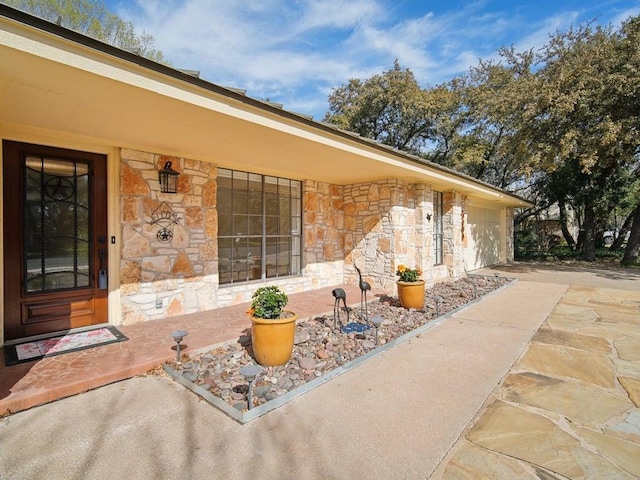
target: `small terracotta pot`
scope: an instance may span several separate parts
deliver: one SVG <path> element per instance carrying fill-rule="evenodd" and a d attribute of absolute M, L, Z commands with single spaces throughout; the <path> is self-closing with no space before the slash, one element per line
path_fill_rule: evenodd
<path fill-rule="evenodd" d="M 298 315 L 292 312 L 284 311 L 288 315 L 284 318 L 276 319 L 266 319 L 251 317 L 252 325 L 252 346 L 255 359 L 261 366 L 273 366 L 284 365 L 289 359 L 293 349 L 296 327 L 296 322 Z"/>
<path fill-rule="evenodd" d="M 396 282 L 398 293 L 398 297 L 401 304 L 404 308 L 409 308 L 420 309 L 424 307 L 425 291 L 425 280 L 419 280 L 415 282 L 410 282 L 398 281 Z"/>

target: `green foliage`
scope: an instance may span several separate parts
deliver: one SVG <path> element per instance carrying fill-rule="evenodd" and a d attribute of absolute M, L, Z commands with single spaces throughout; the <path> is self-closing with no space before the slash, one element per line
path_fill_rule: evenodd
<path fill-rule="evenodd" d="M 405 282 L 415 282 L 419 281 L 422 274 L 422 272 L 419 268 L 411 269 L 402 264 L 397 266 L 396 275 L 400 277 L 399 280 Z"/>
<path fill-rule="evenodd" d="M 630 106 L 630 99 L 639 99 L 640 81 L 637 70 L 640 65 L 640 47 L 637 41 L 638 17 L 625 23 L 619 31 L 588 25 L 554 35 L 537 58 L 539 68 L 535 75 L 536 81 L 532 86 L 532 98 L 528 105 L 529 114 L 523 125 L 523 132 L 532 147 L 532 167 L 541 173 L 536 187 L 550 203 L 569 202 L 582 212 L 583 244 L 586 260 L 595 260 L 596 231 L 604 226 L 615 207 L 631 201 L 637 205 L 638 200 L 631 197 L 638 180 L 638 146 L 640 142 L 640 132 L 637 127 L 640 118 L 637 106 Z"/>
<path fill-rule="evenodd" d="M 424 94 L 410 70 L 401 68 L 397 60 L 392 69 L 365 80 L 350 79 L 347 85 L 333 89 L 329 97 L 329 111 L 323 120 L 343 128 L 402 150 L 414 153 L 420 153 L 431 126 Z"/>
<path fill-rule="evenodd" d="M 519 231 L 515 233 L 515 241 L 514 256 L 516 261 L 563 262 L 579 262 L 584 260 L 584 252 L 580 249 L 573 249 L 568 246 L 557 243 L 547 247 L 541 244 L 540 240 L 536 234 L 531 230 Z M 614 250 L 604 247 L 595 249 L 595 261 L 610 264 L 614 262 L 620 262 L 623 256 L 623 252 L 619 250 Z"/>
<path fill-rule="evenodd" d="M 515 259 L 520 260 L 528 261 L 532 260 L 552 262 L 557 261 L 578 261 L 583 260 L 583 253 L 579 250 L 574 250 L 566 246 L 557 246 L 547 251 L 535 250 L 518 250 L 518 254 Z M 595 253 L 596 259 L 604 262 L 619 261 L 622 257 L 623 253 L 618 250 L 611 250 L 608 248 L 598 248 Z"/>
<path fill-rule="evenodd" d="M 420 89 L 411 71 L 399 68 L 397 60 L 393 69 L 366 80 L 350 80 L 348 85 L 334 90 L 329 98 L 330 110 L 325 119 L 341 127 L 452 168 L 489 183 L 540 201 L 538 208 L 530 210 L 529 215 L 554 205 L 560 206 L 563 237 L 572 245 L 576 243 L 588 260 L 594 260 L 597 234 L 616 215 L 627 215 L 639 205 L 640 159 L 640 16 L 631 17 L 619 28 L 595 26 L 589 23 L 552 35 L 546 45 L 536 51 L 517 52 L 514 48 L 500 49 L 498 61 L 481 61 L 466 74 L 434 88 Z M 577 221 L 584 235 L 571 240 L 565 213 L 569 207 L 578 214 Z M 639 229 L 628 244 L 629 258 L 636 258 L 640 242 Z M 551 239 L 537 239 L 545 248 L 552 246 Z M 526 213 L 517 217 L 519 222 L 527 217 Z"/>
<path fill-rule="evenodd" d="M 473 177 L 502 188 L 515 189 L 518 184 L 523 184 L 529 174 L 528 163 L 530 153 L 521 135 L 523 112 L 529 98 L 530 86 L 534 77 L 530 68 L 533 56 L 528 52 L 519 55 L 510 50 L 505 50 L 502 55 L 509 55 L 517 59 L 517 63 L 482 61 L 461 79 L 464 86 L 461 91 L 461 99 L 462 107 L 460 111 L 462 129 L 457 132 L 453 138 L 456 147 L 452 155 L 453 167 Z"/>
<path fill-rule="evenodd" d="M 288 298 L 286 294 L 276 286 L 265 286 L 257 289 L 253 294 L 252 298 L 250 314 L 255 317 L 265 319 L 277 319 L 281 317 L 282 312 L 288 301 Z"/>
<path fill-rule="evenodd" d="M 132 22 L 126 22 L 111 12 L 102 0 L 2 0 L 3 3 L 49 21 L 57 23 L 65 27 L 122 49 L 128 49 L 138 51 L 142 56 L 163 64 L 169 64 L 162 52 L 154 48 L 155 37 L 146 33 L 137 34 Z"/>
<path fill-rule="evenodd" d="M 529 230 L 515 232 L 514 237 L 514 256 L 516 260 L 530 257 L 540 251 L 538 240 L 534 232 Z"/>

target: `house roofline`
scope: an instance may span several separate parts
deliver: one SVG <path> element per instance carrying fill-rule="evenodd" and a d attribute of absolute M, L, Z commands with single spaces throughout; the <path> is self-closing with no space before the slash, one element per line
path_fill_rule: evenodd
<path fill-rule="evenodd" d="M 179 69 L 154 61 L 135 53 L 114 46 L 14 8 L 0 3 L 0 15 L 14 21 L 97 51 L 154 72 L 236 101 L 338 137 L 364 145 L 409 161 L 423 168 L 447 174 L 510 197 L 529 206 L 534 206 L 531 202 L 517 195 L 470 176 L 412 154 L 397 149 L 324 122 L 314 120 L 312 116 L 286 110 L 279 104 L 259 100 L 245 95 L 241 89 L 222 86 L 200 78 L 189 71 Z"/>

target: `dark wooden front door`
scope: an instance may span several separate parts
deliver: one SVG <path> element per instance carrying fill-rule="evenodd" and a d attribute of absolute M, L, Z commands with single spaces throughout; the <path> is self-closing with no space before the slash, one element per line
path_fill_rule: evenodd
<path fill-rule="evenodd" d="M 4 338 L 9 340 L 104 323 L 108 321 L 106 274 L 107 264 L 106 157 L 102 155 L 8 141 L 3 141 L 4 277 Z"/>

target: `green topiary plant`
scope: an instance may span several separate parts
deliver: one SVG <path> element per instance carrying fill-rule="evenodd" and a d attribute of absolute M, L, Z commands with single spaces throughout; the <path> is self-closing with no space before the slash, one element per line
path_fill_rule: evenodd
<path fill-rule="evenodd" d="M 265 286 L 257 289 L 252 296 L 251 309 L 249 310 L 249 314 L 254 317 L 266 319 L 276 319 L 281 318 L 282 312 L 288 301 L 288 297 L 279 287 L 273 286 Z"/>

